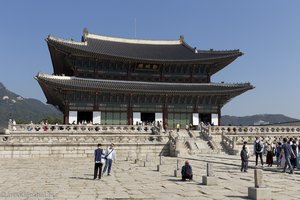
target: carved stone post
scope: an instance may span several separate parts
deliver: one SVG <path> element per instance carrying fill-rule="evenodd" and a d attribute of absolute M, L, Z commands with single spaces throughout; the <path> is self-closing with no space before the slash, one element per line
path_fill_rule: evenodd
<path fill-rule="evenodd" d="M 254 187 L 249 187 L 248 190 L 248 197 L 251 199 L 257 200 L 259 199 L 270 200 L 271 198 L 271 193 L 269 189 L 263 186 L 263 173 L 262 169 L 255 169 L 254 172 Z"/>
<path fill-rule="evenodd" d="M 255 188 L 259 188 L 262 187 L 263 177 L 263 175 L 262 170 L 255 169 L 254 172 L 255 187 Z"/>
<path fill-rule="evenodd" d="M 160 159 L 159 162 L 161 166 L 163 163 L 162 155 L 160 155 Z"/>
<path fill-rule="evenodd" d="M 215 177 L 213 169 L 213 164 L 211 163 L 207 163 L 207 176 L 203 176 L 202 179 L 203 186 L 204 185 L 217 185 L 218 183 L 218 179 L 219 178 Z"/>
<path fill-rule="evenodd" d="M 210 176 L 208 177 L 213 176 L 214 176 L 213 165 L 212 163 L 207 163 L 207 176 Z"/>
<path fill-rule="evenodd" d="M 181 164 L 179 159 L 177 159 L 177 170 L 179 170 L 181 166 L 180 167 Z"/>

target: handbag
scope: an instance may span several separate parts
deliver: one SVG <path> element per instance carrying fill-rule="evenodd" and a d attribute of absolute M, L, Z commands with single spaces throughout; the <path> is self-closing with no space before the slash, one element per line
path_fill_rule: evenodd
<path fill-rule="evenodd" d="M 99 161 L 103 164 L 105 164 L 106 160 L 102 155 L 101 157 L 101 161 Z"/>

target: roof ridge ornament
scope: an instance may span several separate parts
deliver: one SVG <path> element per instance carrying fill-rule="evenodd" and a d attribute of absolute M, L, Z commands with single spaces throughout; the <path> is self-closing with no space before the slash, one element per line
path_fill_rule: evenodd
<path fill-rule="evenodd" d="M 179 39 L 182 44 L 184 41 L 184 35 L 180 35 Z"/>
<path fill-rule="evenodd" d="M 83 30 L 83 35 L 81 41 L 81 42 L 85 42 L 86 40 L 86 38 L 89 33 L 88 29 L 87 28 L 86 26 Z"/>

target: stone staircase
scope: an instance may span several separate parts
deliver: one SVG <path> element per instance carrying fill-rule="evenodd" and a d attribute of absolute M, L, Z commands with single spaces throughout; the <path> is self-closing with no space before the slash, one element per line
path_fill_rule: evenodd
<path fill-rule="evenodd" d="M 180 155 L 191 155 L 210 154 L 219 154 L 221 151 L 213 146 L 209 144 L 212 144 L 202 136 L 200 131 L 194 131 L 180 130 L 178 134 L 178 140 L 184 148 L 181 148 L 180 151 Z"/>

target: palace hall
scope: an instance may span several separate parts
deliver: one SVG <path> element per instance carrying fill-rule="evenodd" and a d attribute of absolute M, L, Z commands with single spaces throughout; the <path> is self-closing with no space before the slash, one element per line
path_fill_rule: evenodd
<path fill-rule="evenodd" d="M 219 83 L 211 82 L 211 77 L 243 54 L 240 50 L 233 50 L 217 51 L 212 49 L 206 50 L 199 50 L 186 43 L 182 35 L 176 40 L 154 40 L 122 38 L 89 33 L 88 29 L 84 29 L 81 41 L 69 40 L 50 35 L 46 38 L 53 66 L 53 74 L 37 73 L 36 79 L 40 85 L 47 99 L 47 103 L 54 105 L 64 114 L 64 124 L 76 124 L 85 121 L 95 124 L 108 125 L 131 125 L 157 122 L 161 122 L 164 126 L 175 127 L 178 123 L 182 128 L 187 124 L 197 125 L 201 122 L 219 125 L 222 107 L 233 98 L 249 90 L 255 88 L 249 83 Z"/>

